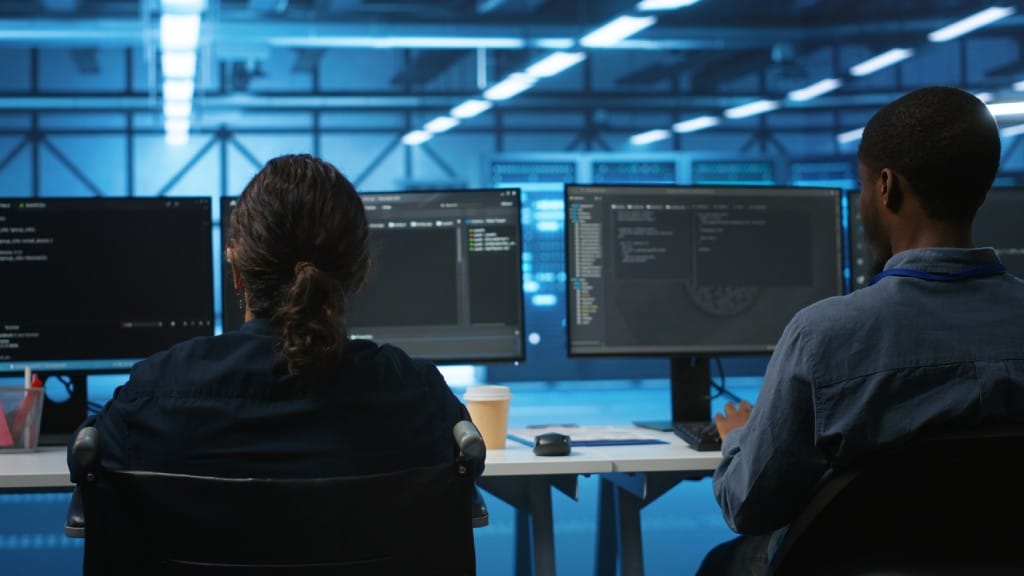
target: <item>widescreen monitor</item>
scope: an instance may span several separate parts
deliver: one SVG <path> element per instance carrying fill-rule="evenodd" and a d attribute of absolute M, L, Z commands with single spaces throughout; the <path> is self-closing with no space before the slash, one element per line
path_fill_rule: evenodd
<path fill-rule="evenodd" d="M 361 193 L 370 227 L 372 263 L 367 281 L 348 304 L 347 325 L 350 336 L 398 346 L 411 355 L 443 363 L 464 363 L 523 360 L 524 354 L 520 190 L 512 188 L 469 190 L 432 190 Z M 238 329 L 243 318 L 230 276 L 230 266 L 225 265 L 223 283 L 224 330 Z M 230 238 L 230 216 L 237 199 L 222 199 L 222 239 Z"/>
<path fill-rule="evenodd" d="M 993 247 L 1002 262 L 1006 265 L 1009 272 L 1018 276 L 1024 276 L 1024 230 L 1021 226 L 1021 216 L 1024 212 L 1024 188 L 994 188 L 988 192 L 985 201 L 976 214 L 973 225 L 973 245 L 981 247 Z M 848 220 L 851 278 L 851 288 L 856 289 L 868 285 L 874 275 L 881 270 L 881 263 L 877 263 L 870 246 L 865 239 L 859 211 L 859 192 L 851 192 L 848 197 Z"/>
<path fill-rule="evenodd" d="M 798 310 L 821 299 L 843 293 L 841 234 L 841 190 L 830 188 L 728 186 L 571 185 L 565 187 L 568 354 L 576 357 L 650 355 L 669 356 L 673 421 L 710 419 L 708 357 L 721 355 L 771 353 L 786 324 Z"/>
<path fill-rule="evenodd" d="M 192 337 L 213 334 L 213 302 L 210 198 L 35 198 L 31 199 L 0 199 L 0 364 L 2 371 L 15 372 L 27 367 L 40 372 L 86 371 L 91 372 L 128 371 L 136 361 Z"/>
<path fill-rule="evenodd" d="M 786 324 L 798 310 L 820 299 L 842 293 L 842 264 L 840 214 L 841 191 L 827 188 L 706 186 L 567 185 L 565 193 L 568 288 L 568 349 L 571 356 L 643 355 L 708 355 L 770 353 Z"/>

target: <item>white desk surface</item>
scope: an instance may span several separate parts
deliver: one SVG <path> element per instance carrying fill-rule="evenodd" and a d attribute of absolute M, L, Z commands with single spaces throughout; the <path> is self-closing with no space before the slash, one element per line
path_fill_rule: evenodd
<path fill-rule="evenodd" d="M 603 446 L 599 448 L 605 457 L 614 463 L 614 472 L 632 473 L 649 472 L 670 472 L 713 471 L 722 459 L 721 451 L 697 451 L 691 448 L 672 432 L 645 431 L 644 433 L 666 440 L 667 444 L 649 444 L 618 446 Z"/>
<path fill-rule="evenodd" d="M 699 452 L 692 449 L 670 432 L 654 433 L 666 440 L 667 444 L 574 447 L 569 456 L 545 457 L 533 455 L 531 447 L 509 440 L 504 450 L 488 450 L 484 476 L 528 476 L 539 475 L 661 472 L 714 470 L 721 458 L 720 452 Z M 66 461 L 66 449 L 62 447 L 43 447 L 33 452 L 0 453 L 0 489 L 36 489 L 43 488 L 66 489 L 71 487 Z"/>
<path fill-rule="evenodd" d="M 6 453 L 0 450 L 0 489 L 36 489 L 41 488 L 68 489 L 72 487 L 67 466 L 66 453 L 66 448 L 62 446 L 56 447 L 42 447 L 35 451 L 29 452 L 16 452 Z"/>
<path fill-rule="evenodd" d="M 542 457 L 534 455 L 531 448 L 509 439 L 504 450 L 488 450 L 484 476 L 504 476 L 558 474 L 582 474 L 620 472 L 630 473 L 649 472 L 713 471 L 721 459 L 721 452 L 703 452 L 694 450 L 671 432 L 657 432 L 645 430 L 643 434 L 655 436 L 667 442 L 666 444 L 644 444 L 613 446 L 594 446 L 574 447 L 569 456 L 553 457 Z"/>
<path fill-rule="evenodd" d="M 602 450 L 597 447 L 573 448 L 568 456 L 538 456 L 533 454 L 532 448 L 513 440 L 507 440 L 505 449 L 487 451 L 483 476 L 519 476 L 606 473 L 613 471 L 613 463 Z"/>

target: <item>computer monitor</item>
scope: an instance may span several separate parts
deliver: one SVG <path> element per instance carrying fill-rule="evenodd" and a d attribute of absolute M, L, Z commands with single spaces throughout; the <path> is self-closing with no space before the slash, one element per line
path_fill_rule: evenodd
<path fill-rule="evenodd" d="M 567 273 L 568 352 L 571 356 L 656 355 L 672 357 L 673 420 L 707 420 L 710 416 L 707 359 L 710 355 L 771 353 L 786 324 L 798 310 L 814 302 L 843 292 L 841 236 L 841 191 L 837 189 L 792 187 L 585 185 L 572 184 L 565 187 Z"/>
<path fill-rule="evenodd" d="M 512 188 L 497 189 L 378 192 L 361 194 L 370 227 L 372 265 L 365 285 L 349 302 L 347 323 L 350 336 L 396 345 L 411 355 L 442 363 L 465 363 L 523 360 L 524 348 L 520 206 L 520 190 Z M 230 266 L 225 266 L 222 292 L 225 330 L 237 329 L 242 323 L 242 315 L 230 277 Z M 222 239 L 229 238 L 230 215 L 237 199 L 222 199 Z"/>
<path fill-rule="evenodd" d="M 69 401 L 44 405 L 41 442 L 51 435 L 68 435 L 86 416 L 85 376 L 91 373 L 128 372 L 136 361 L 189 338 L 214 333 L 210 198 L 34 198 L 30 199 L 0 199 L 0 371 L 17 373 L 28 367 L 43 378 L 58 374 L 68 387 Z"/>
<path fill-rule="evenodd" d="M 976 214 L 973 225 L 973 242 L 975 246 L 993 247 L 1009 272 L 1018 276 L 1024 276 L 1024 230 L 1020 225 L 1020 215 L 1024 213 L 1024 188 L 994 188 L 988 192 L 985 201 Z M 849 192 L 848 201 L 848 228 L 850 236 L 849 244 L 850 248 L 851 288 L 856 289 L 868 285 L 874 274 L 880 271 L 880 264 L 876 264 L 872 250 L 864 238 L 863 229 L 859 211 L 859 192 Z"/>
<path fill-rule="evenodd" d="M 847 216 L 846 227 L 848 235 L 848 257 L 850 272 L 850 291 L 855 290 L 868 285 L 874 275 L 881 270 L 881 264 L 877 263 L 873 252 L 864 235 L 864 231 L 860 213 L 860 191 L 850 191 L 847 195 Z"/>
<path fill-rule="evenodd" d="M 983 204 L 978 210 L 973 225 L 973 241 L 975 246 L 984 246 L 993 247 L 1001 260 L 1011 274 L 1024 277 L 1024 229 L 1021 225 L 1024 212 L 1024 188 L 996 188 L 989 191 Z"/>

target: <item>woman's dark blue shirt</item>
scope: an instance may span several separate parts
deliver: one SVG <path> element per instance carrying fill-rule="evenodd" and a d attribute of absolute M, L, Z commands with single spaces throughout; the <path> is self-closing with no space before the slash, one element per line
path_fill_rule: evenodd
<path fill-rule="evenodd" d="M 235 477 L 323 477 L 378 473 L 451 461 L 453 454 L 452 428 L 457 421 L 470 418 L 433 363 L 412 359 L 398 348 L 362 340 L 349 341 L 342 359 L 336 365 L 316 374 L 289 375 L 285 360 L 275 349 L 278 335 L 269 321 L 258 319 L 247 323 L 237 332 L 189 340 L 137 363 L 127 383 L 119 388 L 101 412 L 85 422 L 100 429 L 102 464 L 109 469 L 127 469 Z M 69 457 L 73 480 L 78 475 Z"/>

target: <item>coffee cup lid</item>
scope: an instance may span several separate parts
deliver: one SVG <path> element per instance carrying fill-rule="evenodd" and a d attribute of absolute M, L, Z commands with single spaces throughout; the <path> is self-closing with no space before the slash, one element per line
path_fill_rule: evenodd
<path fill-rule="evenodd" d="M 510 388 L 506 386 L 496 385 L 475 385 L 467 388 L 464 397 L 468 400 L 500 400 L 509 399 L 511 396 Z"/>

